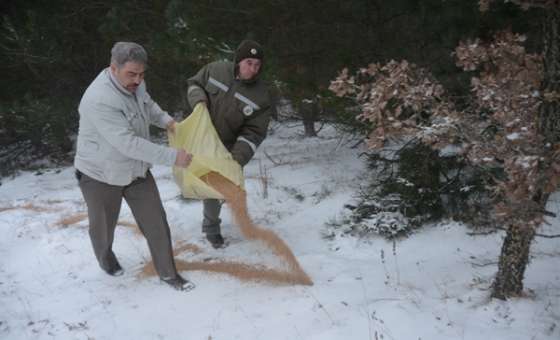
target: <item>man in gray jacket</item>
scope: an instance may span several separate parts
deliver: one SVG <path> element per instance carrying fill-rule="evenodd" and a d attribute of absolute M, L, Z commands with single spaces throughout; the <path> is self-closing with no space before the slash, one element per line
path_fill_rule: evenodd
<path fill-rule="evenodd" d="M 172 251 L 170 231 L 163 206 L 153 177 L 150 171 L 151 163 L 183 167 L 188 167 L 193 156 L 184 150 L 156 144 L 150 141 L 149 124 L 174 131 L 175 121 L 152 100 L 147 91 L 143 80 L 147 62 L 147 54 L 142 46 L 131 42 L 117 42 L 112 49 L 110 66 L 102 71 L 85 91 L 78 108 L 80 116 L 76 155 L 74 163 L 79 184 L 88 209 L 89 233 L 94 252 L 101 268 L 110 275 L 119 276 L 124 272 L 112 250 L 113 239 L 123 197 L 127 202 L 140 229 L 146 238 L 155 268 L 161 280 L 179 290 L 190 290 L 195 286 L 177 273 Z"/>
<path fill-rule="evenodd" d="M 214 126 L 225 147 L 231 152 L 234 159 L 242 166 L 246 165 L 253 156 L 257 148 L 266 137 L 270 116 L 270 98 L 268 89 L 264 82 L 258 78 L 262 68 L 264 53 L 261 45 L 251 40 L 243 40 L 236 50 L 233 62 L 225 61 L 217 61 L 204 66 L 197 74 L 188 80 L 187 97 L 190 105 L 194 108 L 197 103 L 202 102 L 207 106 Z M 220 228 L 220 219 L 221 201 L 213 199 L 205 199 L 203 203 L 203 222 L 202 229 L 208 240 L 214 248 L 223 247 L 224 243 Z"/>

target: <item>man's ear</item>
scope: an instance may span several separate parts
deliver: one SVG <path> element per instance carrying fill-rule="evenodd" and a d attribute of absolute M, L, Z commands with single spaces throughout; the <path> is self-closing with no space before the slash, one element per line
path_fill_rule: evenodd
<path fill-rule="evenodd" d="M 113 74 L 115 74 L 117 69 L 116 65 L 114 64 L 116 63 L 111 63 L 110 66 L 110 68 Z"/>

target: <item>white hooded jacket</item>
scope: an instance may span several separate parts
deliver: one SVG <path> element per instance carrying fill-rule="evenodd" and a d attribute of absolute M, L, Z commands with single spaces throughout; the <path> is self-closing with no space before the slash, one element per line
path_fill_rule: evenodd
<path fill-rule="evenodd" d="M 123 186 L 131 183 L 134 179 L 145 176 L 152 163 L 172 166 L 175 162 L 178 150 L 165 146 L 156 144 L 150 141 L 149 125 L 152 124 L 164 129 L 172 118 L 153 101 L 146 90 L 145 82 L 141 83 L 134 94 L 124 89 L 111 74 L 110 68 L 105 68 L 96 78 L 86 90 L 81 100 L 78 111 L 80 115 L 76 154 L 74 162 L 75 168 L 90 177 L 107 184 Z"/>

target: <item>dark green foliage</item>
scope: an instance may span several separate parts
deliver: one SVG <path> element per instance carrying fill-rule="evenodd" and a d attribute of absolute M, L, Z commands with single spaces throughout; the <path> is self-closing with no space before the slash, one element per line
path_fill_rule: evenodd
<path fill-rule="evenodd" d="M 467 164 L 458 156 L 453 156 L 449 157 L 440 157 L 439 161 L 441 166 L 440 188 L 439 190 L 443 205 L 443 216 L 463 222 L 474 227 L 492 227 L 496 225 L 496 222 L 492 220 L 491 213 L 493 207 L 491 197 L 488 188 L 493 186 L 495 179 L 503 175 L 503 169 L 486 169 L 474 167 Z"/>
<path fill-rule="evenodd" d="M 420 143 L 411 142 L 391 155 L 376 153 L 368 153 L 368 164 L 374 174 L 368 188 L 362 192 L 352 214 L 352 222 L 366 224 L 373 220 L 377 224 L 374 231 L 380 234 L 379 219 L 386 220 L 389 213 L 394 217 L 396 212 L 405 217 L 399 221 L 405 225 L 390 224 L 396 230 L 383 230 L 390 237 L 404 235 L 424 223 L 449 218 L 461 221 L 473 226 L 494 226 L 496 222 L 491 219 L 491 206 L 490 193 L 487 189 L 494 179 L 504 177 L 500 170 L 475 168 L 465 163 L 460 156 L 455 154 L 443 155 Z M 372 225 L 365 228 L 372 229 Z"/>
<path fill-rule="evenodd" d="M 30 164 L 34 160 L 47 156 L 52 160 L 72 160 L 73 137 L 77 131 L 78 119 L 77 109 L 81 96 L 86 88 L 98 73 L 109 64 L 111 47 L 117 40 L 138 41 L 148 49 L 150 66 L 147 76 L 149 90 L 161 106 L 173 113 L 187 108 L 184 92 L 184 80 L 196 71 L 202 62 L 209 61 L 210 57 L 198 58 L 209 50 L 192 41 L 197 37 L 191 32 L 184 33 L 175 22 L 175 17 L 165 15 L 168 1 L 114 3 L 110 1 L 98 1 L 94 3 L 82 3 L 66 0 L 17 2 L 5 5 L 0 28 L 0 70 L 3 76 L 0 80 L 1 139 L 4 149 L 2 155 L 2 176 Z"/>
<path fill-rule="evenodd" d="M 1 176 L 12 172 L 18 168 L 30 166 L 36 160 L 46 157 L 52 161 L 71 160 L 72 139 L 77 127 L 77 106 L 80 97 L 88 83 L 96 75 L 96 66 L 106 64 L 108 58 L 105 54 L 102 60 L 98 51 L 106 48 L 101 46 L 95 34 L 97 26 L 96 21 L 101 12 L 98 6 L 80 4 L 69 1 L 30 1 L 8 4 L 4 15 L 1 19 L 0 36 L 0 71 L 3 76 L 0 82 L 0 124 L 2 131 L 0 138 L 3 146 Z"/>
<path fill-rule="evenodd" d="M 2 144 L 7 145 L 15 142 L 21 137 L 30 141 L 32 145 L 38 148 L 47 148 L 52 150 L 59 147 L 70 149 L 63 143 L 67 136 L 67 131 L 71 130 L 70 123 L 74 120 L 71 114 L 61 115 L 54 114 L 60 110 L 52 106 L 57 104 L 47 99 L 42 100 L 36 99 L 26 94 L 21 100 L 16 101 L 10 106 L 2 107 L 0 129 L 6 133 L 2 135 Z M 66 107 L 65 103 L 60 103 L 60 107 Z"/>
<path fill-rule="evenodd" d="M 275 85 L 282 84 L 282 89 L 278 96 L 289 97 L 296 107 L 300 100 L 319 96 L 319 119 L 337 117 L 339 121 L 362 132 L 365 125 L 355 121 L 354 111 L 341 109 L 341 103 L 324 95 L 330 81 L 342 67 L 354 68 L 372 62 L 383 63 L 391 59 L 405 59 L 427 67 L 447 86 L 461 96 L 469 82 L 458 79 L 451 52 L 459 40 L 511 24 L 516 29 L 534 31 L 534 21 L 512 6 L 506 6 L 481 17 L 475 1 L 407 0 L 304 1 L 286 0 L 264 2 L 221 0 L 188 1 L 176 0 L 131 1 L 119 2 L 104 0 L 90 2 L 25 0 L 1 2 L 0 49 L 0 106 L 2 110 L 3 142 L 36 142 L 24 131 L 36 131 L 31 127 L 20 129 L 23 123 L 7 117 L 13 115 L 43 123 L 48 119 L 55 143 L 60 143 L 60 150 L 70 151 L 71 136 L 76 133 L 78 101 L 90 82 L 109 62 L 110 47 L 118 40 L 137 41 L 148 49 L 150 67 L 146 76 L 150 93 L 161 106 L 172 113 L 189 110 L 185 94 L 185 80 L 211 59 L 231 58 L 231 52 L 242 39 L 250 37 L 262 43 L 266 50 L 264 77 Z M 39 111 L 34 102 L 43 103 Z"/>
<path fill-rule="evenodd" d="M 21 100 L 17 100 L 8 105 L 0 105 L 0 143 L 4 146 L 0 151 L 0 176 L 10 175 L 15 169 L 32 165 L 34 161 L 45 157 L 54 162 L 62 162 L 68 159 L 68 155 L 72 148 L 72 143 L 68 133 L 76 129 L 76 112 L 67 109 L 72 106 L 62 100 L 57 101 L 46 99 L 37 99 L 28 94 L 24 96 Z"/>
<path fill-rule="evenodd" d="M 421 144 L 418 144 L 403 148 L 399 155 L 399 165 L 395 176 L 390 177 L 382 186 L 380 195 L 385 196 L 392 193 L 398 193 L 402 201 L 402 211 L 403 215 L 409 218 L 417 216 L 426 216 L 427 220 L 439 219 L 443 214 L 443 207 L 440 195 L 440 189 L 441 185 L 440 180 L 441 167 L 437 153 L 429 148 Z"/>

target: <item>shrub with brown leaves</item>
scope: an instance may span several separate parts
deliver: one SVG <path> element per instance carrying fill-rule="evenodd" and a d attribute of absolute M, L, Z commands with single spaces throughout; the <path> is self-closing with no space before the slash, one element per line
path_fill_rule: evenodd
<path fill-rule="evenodd" d="M 494 197 L 494 216 L 499 223 L 514 222 L 537 226 L 542 220 L 542 212 L 532 199 L 538 187 L 535 181 L 542 177 L 544 153 L 544 141 L 538 130 L 538 108 L 544 97 L 539 91 L 543 75 L 543 56 L 528 53 L 523 46 L 524 36 L 505 31 L 497 33 L 491 43 L 478 40 L 461 42 L 455 51 L 456 64 L 465 71 L 474 73 L 470 83 L 472 96 L 469 109 L 458 112 L 442 86 L 427 71 L 405 61 L 391 61 L 385 65 L 371 64 L 351 76 L 346 68 L 332 84 L 329 89 L 339 96 L 350 97 L 360 105 L 362 111 L 356 118 L 371 122 L 372 129 L 367 139 L 370 149 L 380 149 L 389 138 L 417 139 L 437 150 L 452 145 L 459 148 L 461 154 L 471 165 L 491 169 L 502 168 L 506 178 L 495 178 Z"/>
<path fill-rule="evenodd" d="M 445 98 L 443 86 L 436 81 L 427 71 L 405 61 L 398 62 L 391 61 L 385 65 L 371 64 L 366 68 L 362 68 L 353 76 L 348 75 L 348 69 L 344 69 L 337 78 L 331 83 L 330 90 L 340 97 L 352 97 L 361 107 L 363 111 L 356 117 L 361 120 L 370 122 L 373 128 L 368 137 L 367 141 L 370 148 L 378 149 L 384 146 L 387 138 L 393 137 L 418 135 L 422 139 L 426 138 L 435 143 L 435 139 L 430 139 L 430 134 L 441 130 L 444 125 L 449 127 L 442 119 L 437 126 L 426 121 L 426 117 L 443 117 L 450 116 L 454 106 Z M 428 127 L 432 131 L 427 131 Z"/>

